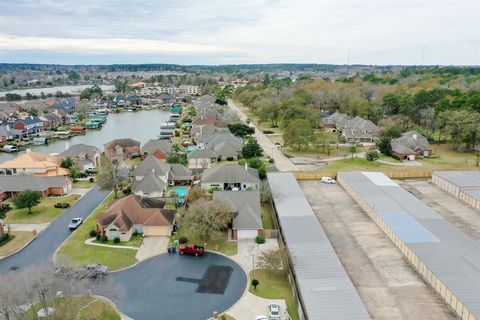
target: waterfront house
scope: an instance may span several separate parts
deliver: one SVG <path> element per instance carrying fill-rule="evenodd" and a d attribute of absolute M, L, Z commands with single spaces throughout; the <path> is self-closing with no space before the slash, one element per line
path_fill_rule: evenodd
<path fill-rule="evenodd" d="M 44 124 L 42 120 L 38 117 L 36 116 L 29 116 L 29 117 L 18 119 L 11 124 L 11 128 L 25 132 L 27 135 L 36 134 L 42 133 L 44 130 Z"/>
<path fill-rule="evenodd" d="M 4 124 L 0 124 L 0 142 L 5 142 L 8 140 L 14 139 L 15 134 L 11 132 L 11 129 L 9 125 Z"/>
<path fill-rule="evenodd" d="M 104 152 L 106 157 L 110 160 L 119 160 L 130 159 L 134 157 L 140 156 L 140 142 L 130 138 L 125 138 L 123 139 L 116 139 L 111 141 L 104 144 Z"/>
<path fill-rule="evenodd" d="M 61 126 L 63 122 L 62 117 L 52 112 L 48 112 L 50 113 L 39 115 L 39 119 L 43 121 L 43 126 L 45 130 L 50 130 L 55 129 Z"/>
<path fill-rule="evenodd" d="M 171 142 L 167 140 L 151 139 L 141 148 L 141 154 L 144 156 L 150 155 L 150 154 L 154 155 L 159 159 L 166 159 L 166 158 L 171 151 L 172 147 L 172 143 Z"/>
<path fill-rule="evenodd" d="M 34 176 L 30 175 L 12 176 L 0 175 L 0 201 L 3 201 L 9 198 L 15 197 L 17 194 L 26 190 L 31 190 L 39 192 L 43 197 L 52 196 L 62 196 L 68 193 L 68 192 L 72 187 L 72 182 L 70 178 L 63 176 Z"/>
<path fill-rule="evenodd" d="M 107 211 L 98 215 L 95 223 L 97 234 L 105 236 L 110 240 L 118 238 L 122 241 L 129 241 L 134 232 L 143 234 L 145 236 L 170 236 L 172 232 L 175 219 L 175 210 L 170 210 L 164 209 L 165 202 L 157 200 L 145 198 L 135 195 L 130 195 L 126 197 L 115 201 L 109 205 Z"/>
<path fill-rule="evenodd" d="M 227 164 L 214 168 L 209 168 L 204 171 L 201 178 L 201 187 L 205 189 L 209 189 L 213 187 L 217 188 L 220 190 L 227 190 L 239 191 L 248 189 L 257 190 L 259 189 L 260 182 L 258 170 L 253 168 L 240 166 L 236 164 Z"/>
<path fill-rule="evenodd" d="M 6 161 L 0 164 L 0 173 L 7 175 L 26 175 L 49 176 L 64 176 L 68 175 L 68 170 L 59 166 L 59 158 L 55 156 L 47 155 L 41 153 L 33 152 L 27 148 L 26 152 L 11 160 Z"/>
<path fill-rule="evenodd" d="M 213 200 L 219 200 L 224 202 L 228 205 L 233 216 L 232 221 L 229 226 L 232 231 L 232 239 L 236 240 L 241 239 L 255 239 L 263 229 L 261 216 L 260 191 L 246 191 L 242 192 L 228 191 L 215 191 L 213 194 Z"/>
<path fill-rule="evenodd" d="M 97 169 L 100 165 L 101 150 L 94 146 L 83 144 L 76 144 L 71 146 L 63 152 L 59 154 L 59 158 L 62 160 L 70 158 L 74 161 L 75 165 L 80 171 L 84 171 L 88 169 L 93 170 Z"/>

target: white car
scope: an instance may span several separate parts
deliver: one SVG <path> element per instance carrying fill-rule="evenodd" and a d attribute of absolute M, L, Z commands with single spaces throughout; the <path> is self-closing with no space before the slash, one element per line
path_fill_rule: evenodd
<path fill-rule="evenodd" d="M 71 230 L 75 230 L 76 229 L 83 223 L 83 219 L 81 218 L 74 218 L 69 225 L 69 229 Z"/>
<path fill-rule="evenodd" d="M 255 318 L 255 320 L 269 320 L 267 316 L 263 315 L 257 315 Z"/>
<path fill-rule="evenodd" d="M 335 184 L 336 182 L 333 178 L 329 177 L 322 177 L 321 180 L 322 183 L 331 184 Z"/>
<path fill-rule="evenodd" d="M 280 307 L 278 304 L 274 303 L 270 303 L 268 306 L 269 314 L 269 319 L 272 320 L 280 320 Z"/>

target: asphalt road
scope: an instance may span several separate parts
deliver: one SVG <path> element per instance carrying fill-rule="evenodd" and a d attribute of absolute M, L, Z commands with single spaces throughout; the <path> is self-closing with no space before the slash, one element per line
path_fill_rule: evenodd
<path fill-rule="evenodd" d="M 131 268 L 122 271 L 110 273 L 117 284 L 124 287 L 127 295 L 123 302 L 112 299 L 125 314 L 134 319 L 151 320 L 164 319 L 178 320 L 189 319 L 207 319 L 211 317 L 214 311 L 223 312 L 229 308 L 243 296 L 247 283 L 247 277 L 242 268 L 235 262 L 223 256 L 209 252 L 203 256 L 199 257 L 176 254 L 164 254 L 147 260 Z"/>
<path fill-rule="evenodd" d="M 39 234 L 37 238 L 31 242 L 28 246 L 16 254 L 0 261 L 0 273 L 9 271 L 12 268 L 17 268 L 19 269 L 48 260 L 51 260 L 56 249 L 69 237 L 72 232 L 68 228 L 69 222 L 74 218 L 79 217 L 85 219 L 107 196 L 110 192 L 103 192 L 96 186 L 65 211 L 64 214 L 51 223 L 49 227 Z"/>

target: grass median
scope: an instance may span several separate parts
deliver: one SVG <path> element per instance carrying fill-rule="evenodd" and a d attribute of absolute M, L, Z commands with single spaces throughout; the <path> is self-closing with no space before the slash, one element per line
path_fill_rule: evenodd
<path fill-rule="evenodd" d="M 113 200 L 113 192 L 101 204 L 60 248 L 56 256 L 56 260 L 73 266 L 79 266 L 91 263 L 98 263 L 107 266 L 111 270 L 118 270 L 135 264 L 137 260 L 135 257 L 137 250 L 114 248 L 109 248 L 87 245 L 85 244 L 85 240 L 90 238 L 89 232 L 95 229 L 95 221 L 97 214 L 106 211 L 109 203 Z"/>

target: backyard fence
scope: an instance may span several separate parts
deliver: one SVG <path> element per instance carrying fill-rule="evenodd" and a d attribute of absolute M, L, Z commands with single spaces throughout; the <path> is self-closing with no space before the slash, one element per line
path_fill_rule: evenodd
<path fill-rule="evenodd" d="M 279 230 L 267 229 L 265 230 L 261 230 L 260 234 L 259 235 L 267 239 L 278 239 L 279 234 Z"/>
<path fill-rule="evenodd" d="M 400 171 L 398 172 L 392 171 L 390 172 L 382 172 L 390 178 L 404 179 L 413 178 L 432 178 L 432 171 Z M 323 177 L 330 177 L 336 179 L 337 175 L 337 172 L 294 172 L 293 174 L 297 180 L 319 180 Z"/>

